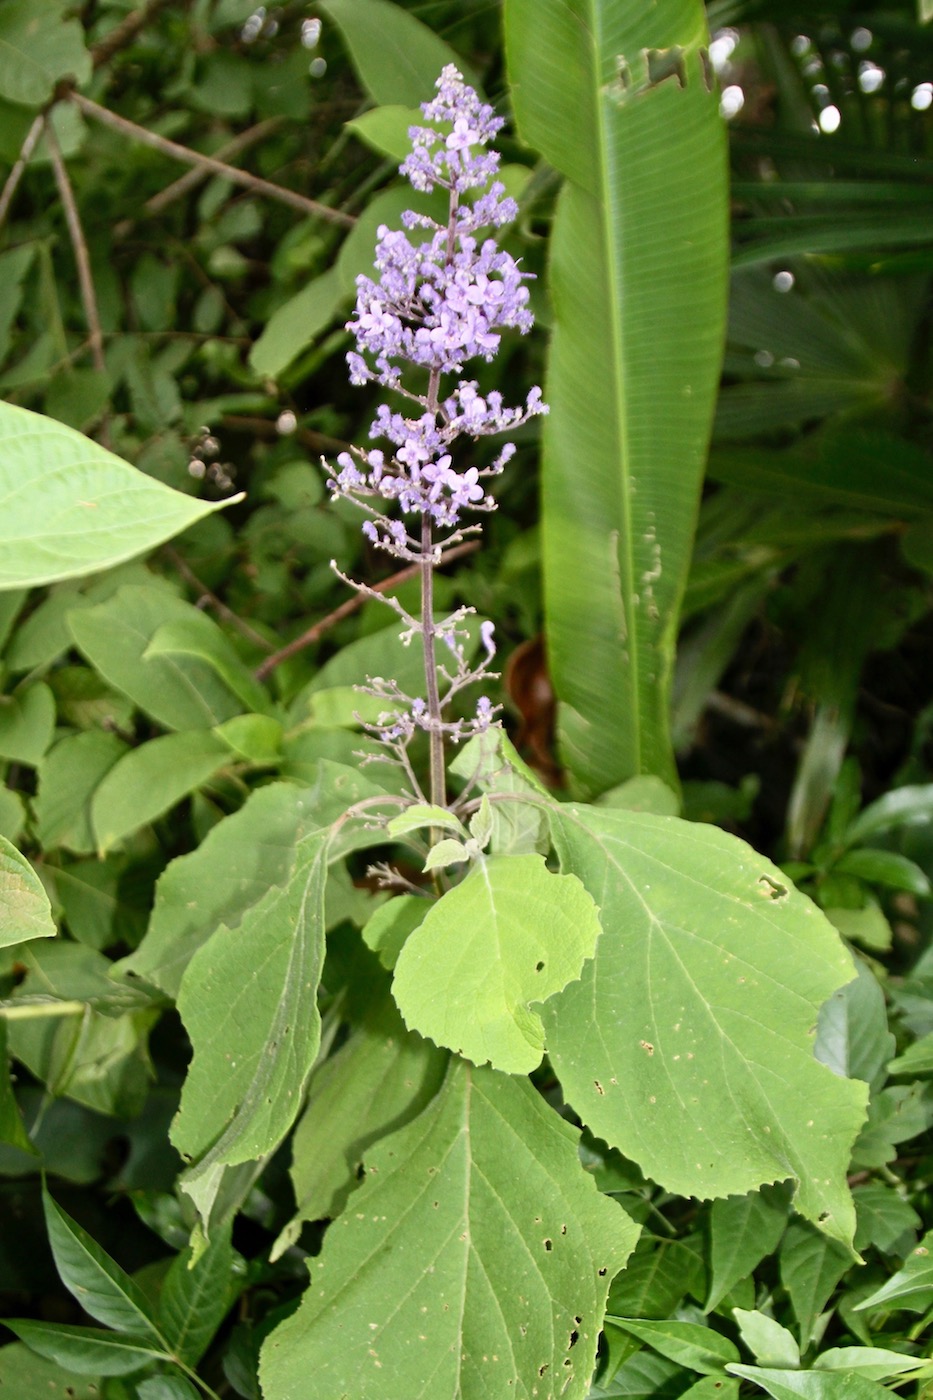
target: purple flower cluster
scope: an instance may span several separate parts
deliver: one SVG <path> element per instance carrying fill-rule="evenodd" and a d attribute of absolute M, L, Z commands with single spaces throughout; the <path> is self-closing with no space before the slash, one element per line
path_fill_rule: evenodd
<path fill-rule="evenodd" d="M 379 228 L 376 258 L 379 282 L 360 276 L 355 316 L 348 324 L 358 347 L 347 356 L 352 383 L 377 382 L 400 393 L 418 408 L 417 415 L 405 416 L 381 404 L 370 429 L 370 438 L 389 440 L 394 452 L 353 450 L 338 457 L 339 471 L 331 471 L 332 490 L 361 504 L 371 517 L 363 528 L 372 541 L 406 559 L 421 558 L 421 525 L 413 534 L 370 502 L 398 502 L 403 514 L 428 515 L 441 530 L 456 531 L 463 509 L 487 511 L 495 506 L 480 479 L 499 474 L 514 450 L 509 446 L 487 467 L 454 468 L 454 445 L 459 437 L 477 438 L 515 428 L 546 409 L 536 388 L 521 408 L 505 408 L 499 392 L 482 396 L 475 381 L 464 381 L 443 401 L 440 396 L 441 375 L 461 372 L 468 358 L 493 359 L 504 328 L 526 332 L 532 327 L 525 273 L 492 237 L 478 238 L 480 231 L 514 220 L 518 209 L 495 178 L 500 156 L 483 148 L 503 124 L 450 65 L 439 78 L 437 97 L 423 106 L 425 118 L 442 126 L 410 128 L 414 149 L 401 168 L 416 189 L 429 192 L 439 185 L 450 193 L 447 226 L 409 211 L 402 217 L 407 229 L 426 228 L 431 238 L 415 244 L 404 231 Z M 403 366 L 416 366 L 428 373 L 427 394 L 417 394 L 402 381 Z M 461 195 L 474 190 L 484 191 L 472 202 L 461 202 Z"/>
<path fill-rule="evenodd" d="M 403 231 L 379 227 L 375 263 L 379 278 L 358 277 L 355 314 L 347 325 L 357 344 L 347 358 L 353 384 L 378 383 L 399 395 L 409 413 L 380 404 L 368 435 L 383 446 L 342 452 L 334 468 L 325 463 L 334 495 L 353 501 L 367 514 L 363 532 L 377 546 L 399 558 L 420 564 L 423 608 L 417 620 L 394 598 L 380 595 L 403 619 L 406 640 L 421 635 L 426 667 L 427 701 L 405 695 L 393 680 L 371 679 L 367 691 L 392 703 L 369 728 L 408 775 L 415 795 L 421 791 L 406 750 L 417 730 L 428 732 L 431 742 L 431 801 L 443 803 L 443 740 L 458 742 L 489 727 L 497 708 L 483 695 L 471 719 L 445 719 L 444 709 L 463 688 L 490 676 L 495 650 L 492 622 L 483 622 L 478 638 L 484 657 L 471 665 L 466 607 L 440 622 L 433 615 L 431 572 L 448 548 L 478 526 L 460 526 L 463 511 L 486 512 L 496 507 L 485 480 L 499 474 L 516 450 L 509 442 L 487 466 L 460 464 L 461 443 L 516 428 L 547 409 L 535 387 L 521 407 L 506 407 L 498 390 L 482 394 L 476 380 L 464 379 L 445 390 L 444 375 L 460 375 L 468 359 L 493 360 L 505 328 L 527 333 L 532 324 L 525 273 L 488 232 L 514 219 L 519 210 L 497 177 L 500 156 L 486 147 L 504 123 L 450 65 L 437 82 L 437 96 L 421 108 L 429 125 L 410 128 L 413 150 L 400 169 L 417 191 L 428 193 L 439 187 L 449 192 L 447 224 L 410 211 L 402 215 Z M 437 646 L 453 660 L 445 665 L 436 654 Z M 421 383 L 411 381 L 411 368 L 421 372 Z M 419 243 L 413 235 L 419 228 L 428 235 Z"/>

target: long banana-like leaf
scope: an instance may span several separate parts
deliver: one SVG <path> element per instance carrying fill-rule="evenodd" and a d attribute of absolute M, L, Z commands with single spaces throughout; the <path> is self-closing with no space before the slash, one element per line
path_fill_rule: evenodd
<path fill-rule="evenodd" d="M 542 522 L 547 645 L 557 695 L 562 756 L 578 789 L 590 794 L 644 772 L 675 782 L 669 723 L 669 692 L 679 607 L 688 567 L 723 343 L 728 261 L 727 167 L 725 137 L 706 49 L 707 29 L 700 0 L 505 0 L 506 44 L 516 120 L 523 138 L 566 178 L 554 218 L 549 279 L 554 319 L 546 391 L 551 410 L 544 437 Z"/>

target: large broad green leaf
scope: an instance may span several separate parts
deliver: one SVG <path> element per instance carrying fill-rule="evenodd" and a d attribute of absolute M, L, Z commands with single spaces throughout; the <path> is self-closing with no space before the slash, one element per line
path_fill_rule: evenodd
<path fill-rule="evenodd" d="M 64 424 L 21 408 L 0 402 L 0 589 L 32 586 L 83 575 L 108 568 L 156 546 L 225 504 L 201 501 L 175 491 L 134 468 Z"/>
<path fill-rule="evenodd" d="M 261 1382 L 267 1400 L 487 1400 L 491 1396 L 583 1398 L 588 1392 L 609 1282 L 632 1249 L 638 1231 L 618 1205 L 599 1195 L 577 1159 L 577 1132 L 552 1112 L 529 1083 L 453 1061 L 444 1088 L 419 1118 L 371 1149 L 364 1183 L 326 1237 L 320 1258 L 310 1261 L 312 1283 L 297 1313 L 276 1329 L 262 1351 Z"/>
<path fill-rule="evenodd" d="M 766 1188 L 758 1192 L 715 1200 L 710 1212 L 710 1290 L 706 1302 L 706 1311 L 712 1311 L 737 1283 L 751 1276 L 753 1270 L 778 1244 L 786 1226 L 788 1213 L 788 1204 L 785 1191 Z"/>
<path fill-rule="evenodd" d="M 0 947 L 15 945 L 30 939 L 52 937 L 56 934 L 49 898 L 41 881 L 29 861 L 4 837 L 0 836 Z"/>
<path fill-rule="evenodd" d="M 742 1194 L 766 1182 L 794 1179 L 796 1209 L 850 1246 L 856 1220 L 845 1177 L 851 1146 L 864 1118 L 867 1086 L 835 1076 L 813 1057 L 817 1012 L 824 1001 L 855 974 L 851 959 L 828 920 L 770 862 L 719 829 L 651 815 L 572 806 L 554 810 L 553 821 L 563 867 L 578 873 L 600 906 L 603 933 L 581 979 L 545 1005 L 542 1012 L 551 1060 L 568 1098 L 588 1126 L 670 1190 L 701 1197 Z"/>
<path fill-rule="evenodd" d="M 579 976 L 585 960 L 592 957 L 600 931 L 599 914 L 591 896 L 576 877 L 549 873 L 541 856 L 530 854 L 481 858 L 462 881 L 437 901 L 406 941 L 396 964 L 393 993 L 408 1027 L 475 1062 L 513 1073 L 528 1073 L 539 1065 L 545 1048 L 544 1026 L 531 1005 L 543 1002 Z"/>
<path fill-rule="evenodd" d="M 542 543 L 549 660 L 560 704 L 559 728 L 564 760 L 583 789 L 597 792 L 646 771 L 676 783 L 669 733 L 668 700 L 679 603 L 685 585 L 718 375 L 725 319 L 727 252 L 727 182 L 724 131 L 707 72 L 705 14 L 701 0 L 660 0 L 649 6 L 621 0 L 506 0 L 506 38 L 514 107 L 522 136 L 566 177 L 552 232 L 550 278 L 554 326 L 544 398 L 551 404 L 544 431 Z"/>
<path fill-rule="evenodd" d="M 195 1052 L 170 1136 L 184 1157 L 196 1162 L 196 1177 L 216 1166 L 241 1163 L 263 1156 L 277 1146 L 297 1116 L 321 1039 L 317 993 L 324 953 L 324 894 L 330 831 L 311 832 L 296 849 L 293 872 L 286 885 L 271 888 L 234 929 L 221 926 L 191 959 L 182 982 L 178 1004 Z"/>
<path fill-rule="evenodd" d="M 172 861 L 158 881 L 155 904 L 147 933 L 139 947 L 114 967 L 122 976 L 142 978 L 174 998 L 190 959 L 221 923 L 231 929 L 276 886 L 286 883 L 294 870 L 297 848 L 308 833 L 331 824 L 351 804 L 378 791 L 372 783 L 349 768 L 322 760 L 314 786 L 277 783 L 253 792 L 239 811 L 214 826 L 196 851 Z M 331 847 L 331 856 L 353 849 L 354 838 L 348 823 Z M 356 827 L 356 840 L 367 840 Z"/>
<path fill-rule="evenodd" d="M 340 30 L 361 83 L 377 104 L 395 104 L 414 107 L 434 97 L 434 86 L 444 66 L 453 62 L 474 86 L 478 85 L 461 58 L 434 32 L 407 10 L 386 0 L 325 0 L 318 7 Z"/>

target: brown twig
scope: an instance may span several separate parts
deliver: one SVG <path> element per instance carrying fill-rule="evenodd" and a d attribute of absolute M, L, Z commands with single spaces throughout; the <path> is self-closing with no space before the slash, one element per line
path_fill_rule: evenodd
<path fill-rule="evenodd" d="M 272 420 L 253 415 L 224 414 L 220 421 L 222 427 L 235 431 L 245 431 L 262 438 L 279 439 L 287 435 L 316 453 L 346 451 L 349 444 L 344 440 L 336 439 L 311 429 L 298 427 L 284 434 Z"/>
<path fill-rule="evenodd" d="M 46 111 L 44 110 L 35 117 L 23 142 L 19 155 L 8 176 L 0 196 L 0 226 L 4 221 L 26 167 L 41 136 L 46 123 Z"/>
<path fill-rule="evenodd" d="M 47 125 L 46 137 L 57 187 L 64 211 L 77 269 L 81 298 L 89 334 L 89 344 L 95 369 L 105 371 L 101 325 L 89 254 L 73 190 L 51 121 Z"/>
<path fill-rule="evenodd" d="M 172 0 L 149 0 L 138 9 L 130 13 L 90 50 L 93 68 L 96 70 L 132 42 L 136 35 L 157 12 L 168 4 Z"/>
<path fill-rule="evenodd" d="M 255 671 L 256 679 L 262 681 L 281 663 L 318 641 L 323 634 L 338 623 L 358 610 L 367 599 L 363 594 L 355 594 L 305 632 L 265 659 Z M 421 565 L 416 563 L 410 565 L 379 582 L 368 586 L 368 593 L 389 594 L 410 579 L 418 576 Z M 468 541 L 452 548 L 444 555 L 439 563 L 444 564 L 479 549 L 479 541 Z"/>
<path fill-rule="evenodd" d="M 193 168 L 146 201 L 142 208 L 147 214 L 154 215 L 161 213 L 165 208 L 207 178 L 209 172 L 203 169 Z M 271 117 L 257 123 L 234 137 L 218 149 L 216 158 L 224 161 L 239 154 L 281 125 L 282 119 L 278 117 Z"/>
<path fill-rule="evenodd" d="M 356 221 L 352 216 L 232 166 L 219 159 L 202 154 L 159 135 L 115 113 L 75 91 L 71 91 L 68 98 L 87 116 L 131 139 L 147 145 L 176 160 L 219 176 L 256 194 L 275 199 L 298 210 L 305 215 L 326 220 L 347 227 L 352 227 Z"/>
<path fill-rule="evenodd" d="M 246 639 L 263 650 L 270 651 L 271 643 L 247 622 L 230 609 L 217 595 L 212 592 L 194 572 L 180 554 L 171 546 L 165 546 L 164 553 L 182 577 L 199 595 L 197 606 L 208 604 Z"/>

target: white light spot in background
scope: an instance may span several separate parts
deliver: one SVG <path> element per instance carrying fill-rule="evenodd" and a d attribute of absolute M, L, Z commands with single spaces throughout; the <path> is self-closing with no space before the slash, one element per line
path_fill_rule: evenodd
<path fill-rule="evenodd" d="M 788 270 L 781 270 L 774 275 L 773 282 L 773 286 L 776 291 L 782 293 L 787 293 L 792 289 L 795 283 L 795 278 L 793 273 Z"/>
<path fill-rule="evenodd" d="M 859 26 L 855 29 L 850 37 L 850 45 L 853 51 L 858 53 L 865 52 L 871 45 L 873 38 L 871 31 L 864 27 Z"/>
<path fill-rule="evenodd" d="M 310 18 L 303 20 L 301 28 L 301 40 L 302 46 L 308 49 L 314 49 L 318 44 L 321 36 L 322 22 L 319 18 Z"/>
<path fill-rule="evenodd" d="M 760 367 L 765 368 L 771 367 L 774 363 L 774 357 L 772 353 L 766 350 L 760 350 L 755 353 L 754 358 L 755 363 Z"/>
<path fill-rule="evenodd" d="M 738 43 L 739 36 L 736 30 L 726 29 L 716 33 L 709 44 L 709 55 L 714 71 L 720 75 L 729 65 L 729 61 Z"/>
<path fill-rule="evenodd" d="M 814 97 L 821 106 L 826 105 L 830 97 L 829 89 L 825 84 L 819 83 L 814 85 L 812 92 Z"/>
<path fill-rule="evenodd" d="M 278 417 L 276 421 L 276 430 L 281 435 L 287 435 L 295 431 L 297 424 L 297 418 L 294 412 L 290 410 L 284 410 Z"/>
<path fill-rule="evenodd" d="M 790 45 L 792 53 L 797 57 L 801 57 L 809 50 L 811 41 L 808 36 L 802 35 L 797 35 L 792 40 Z"/>
<path fill-rule="evenodd" d="M 745 100 L 744 93 L 741 87 L 733 84 L 728 86 L 723 90 L 720 101 L 720 113 L 728 120 L 736 116 L 743 106 Z"/>
<path fill-rule="evenodd" d="M 319 56 L 313 59 L 309 67 L 310 75 L 314 78 L 319 78 L 323 76 L 327 68 L 327 61 L 322 57 Z"/>
<path fill-rule="evenodd" d="M 841 114 L 836 106 L 831 105 L 823 109 L 819 116 L 819 126 L 821 131 L 826 134 L 830 134 L 836 131 L 839 127 L 841 123 Z"/>
<path fill-rule="evenodd" d="M 928 109 L 933 103 L 933 83 L 925 82 L 918 85 L 914 90 L 911 96 L 911 107 L 918 111 L 923 111 Z"/>
<path fill-rule="evenodd" d="M 885 79 L 885 74 L 884 70 L 869 60 L 863 60 L 859 66 L 858 80 L 860 89 L 867 94 L 875 92 L 881 87 Z"/>

